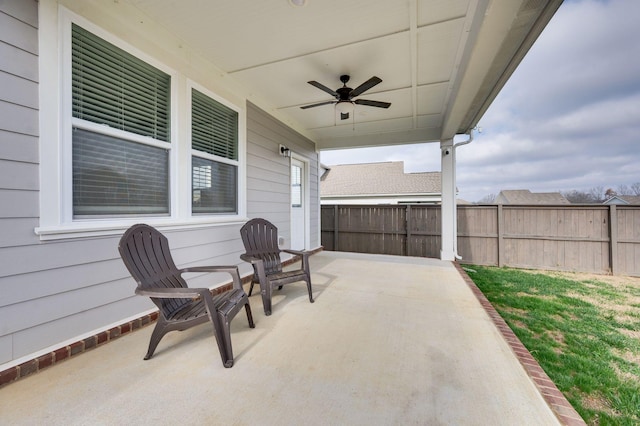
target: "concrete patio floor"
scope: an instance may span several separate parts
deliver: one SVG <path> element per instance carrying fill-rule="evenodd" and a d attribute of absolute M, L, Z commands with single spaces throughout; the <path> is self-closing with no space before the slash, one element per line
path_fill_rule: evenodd
<path fill-rule="evenodd" d="M 0 389 L 0 423 L 8 425 L 123 425 L 127 424 L 244 425 L 552 425 L 560 423 L 507 343 L 452 263 L 431 259 L 329 252 L 321 252 L 311 257 L 315 304 L 309 304 L 304 283 L 290 284 L 275 293 L 273 315 L 265 317 L 258 293 L 250 298 L 257 328 L 249 329 L 243 312 L 234 319 L 232 332 L 235 366 L 230 369 L 223 368 L 211 328 L 208 324 L 187 331 L 170 333 L 162 340 L 152 360 L 143 361 L 152 327 L 147 327 Z"/>

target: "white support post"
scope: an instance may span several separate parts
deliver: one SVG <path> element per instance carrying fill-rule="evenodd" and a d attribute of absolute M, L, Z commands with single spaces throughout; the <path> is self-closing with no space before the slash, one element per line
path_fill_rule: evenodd
<path fill-rule="evenodd" d="M 456 205 L 455 150 L 452 138 L 440 141 L 441 153 L 441 194 L 442 198 L 441 209 L 441 259 L 451 261 L 455 260 L 457 252 L 457 212 Z"/>

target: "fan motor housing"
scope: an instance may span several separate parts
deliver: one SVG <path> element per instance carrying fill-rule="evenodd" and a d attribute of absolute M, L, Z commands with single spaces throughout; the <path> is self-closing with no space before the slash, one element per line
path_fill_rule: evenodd
<path fill-rule="evenodd" d="M 341 101 L 346 101 L 350 100 L 350 96 L 349 96 L 352 91 L 352 89 L 348 87 L 344 86 L 344 87 L 337 89 L 336 92 L 338 94 Z"/>

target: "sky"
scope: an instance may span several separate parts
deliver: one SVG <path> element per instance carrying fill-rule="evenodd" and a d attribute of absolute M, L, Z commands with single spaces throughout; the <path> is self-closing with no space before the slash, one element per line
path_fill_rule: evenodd
<path fill-rule="evenodd" d="M 457 149 L 457 177 L 458 197 L 471 202 L 479 201 L 490 194 L 497 195 L 502 189 L 528 189 L 534 192 L 587 191 L 597 187 L 617 189 L 621 186 L 640 182 L 640 0 L 565 0 L 505 86 L 479 122 L 480 133 L 474 132 L 474 142 Z M 329 151 L 321 151 L 321 162 L 327 165 L 395 161 L 404 161 L 405 173 L 441 171 L 439 143 L 422 144 Z"/>

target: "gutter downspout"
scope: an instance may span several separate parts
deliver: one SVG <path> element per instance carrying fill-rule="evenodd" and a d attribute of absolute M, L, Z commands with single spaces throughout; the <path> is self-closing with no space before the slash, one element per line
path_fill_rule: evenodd
<path fill-rule="evenodd" d="M 456 150 L 461 146 L 466 145 L 472 142 L 474 138 L 473 135 L 473 129 L 471 129 L 468 134 L 469 138 L 468 140 L 457 143 L 453 145 L 454 165 L 453 171 L 454 175 L 454 184 L 457 188 L 457 169 Z M 457 241 L 457 201 L 454 205 L 454 211 L 456 219 L 454 222 L 454 234 L 456 237 L 454 241 L 454 254 L 457 261 L 462 259 L 458 252 Z"/>

